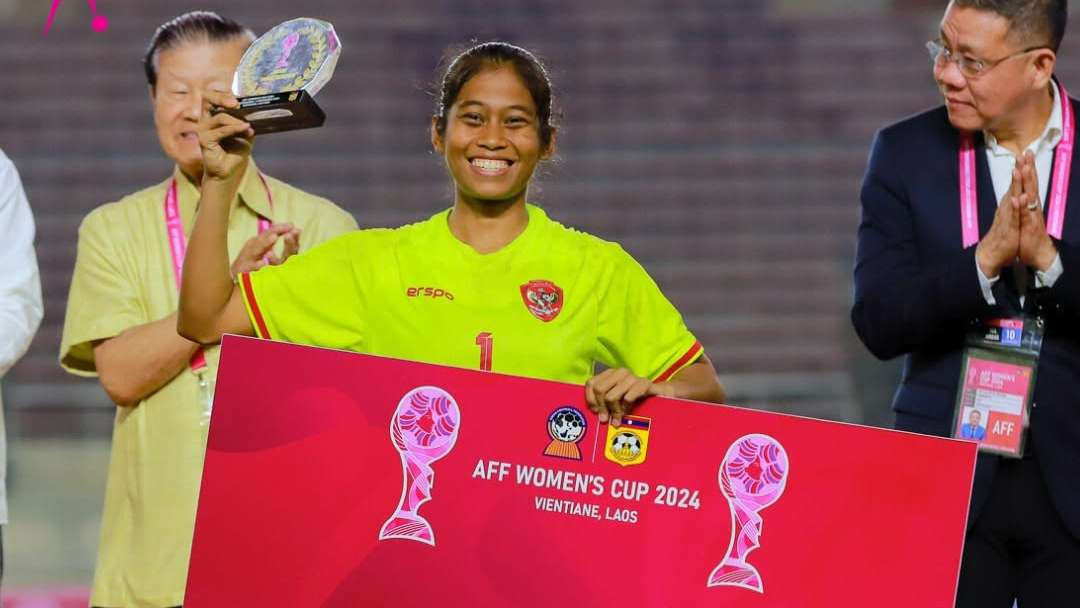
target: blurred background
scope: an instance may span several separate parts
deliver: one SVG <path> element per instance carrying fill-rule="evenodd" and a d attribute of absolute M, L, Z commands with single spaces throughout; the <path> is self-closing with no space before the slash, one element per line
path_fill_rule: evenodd
<path fill-rule="evenodd" d="M 220 11 L 260 32 L 297 15 L 332 21 L 344 43 L 335 78 L 318 97 L 329 118 L 324 128 L 262 138 L 256 152 L 261 169 L 306 190 L 325 196 L 354 213 L 362 227 L 392 226 L 425 218 L 451 202 L 447 176 L 429 147 L 428 127 L 436 69 L 447 50 L 472 40 L 505 39 L 537 52 L 551 69 L 562 114 L 559 159 L 547 166 L 531 196 L 561 222 L 622 243 L 652 274 L 705 345 L 736 405 L 886 427 L 899 364 L 874 361 L 858 342 L 848 320 L 859 187 L 874 130 L 938 102 L 923 42 L 933 37 L 946 0 L 306 0 L 300 4 L 246 0 L 96 0 L 96 10 L 110 21 L 106 32 L 90 29 L 91 10 L 86 0 L 62 0 L 51 32 L 43 37 L 49 0 L 0 0 L 0 66 L 5 82 L 0 110 L 0 145 L 17 165 L 36 217 L 46 316 L 30 352 L 1 383 L 7 419 L 11 523 L 4 528 L 4 590 L 39 608 L 60 604 L 28 599 L 33 589 L 77 595 L 92 579 L 114 408 L 95 381 L 67 376 L 56 363 L 79 222 L 94 207 L 165 179 L 172 168 L 157 146 L 141 59 L 155 26 L 180 13 L 199 8 Z M 1066 37 L 1061 72 L 1066 83 L 1080 80 L 1075 57 L 1080 36 Z"/>

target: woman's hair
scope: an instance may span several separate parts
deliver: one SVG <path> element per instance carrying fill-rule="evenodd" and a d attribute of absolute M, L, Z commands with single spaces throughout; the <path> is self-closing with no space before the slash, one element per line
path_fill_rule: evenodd
<path fill-rule="evenodd" d="M 487 42 L 475 45 L 456 55 L 449 63 L 441 79 L 435 110 L 436 130 L 440 135 L 445 136 L 448 112 L 464 86 L 472 77 L 486 69 L 504 66 L 512 67 L 525 84 L 537 108 L 539 137 L 543 149 L 549 148 L 555 130 L 552 87 L 548 73 L 538 58 L 526 49 L 503 42 Z"/>

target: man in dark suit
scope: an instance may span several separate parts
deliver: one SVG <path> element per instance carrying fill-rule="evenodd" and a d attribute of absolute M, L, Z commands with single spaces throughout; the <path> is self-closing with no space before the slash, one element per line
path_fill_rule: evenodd
<path fill-rule="evenodd" d="M 1073 580 L 1080 571 L 1080 187 L 1070 166 L 1076 105 L 1052 77 L 1067 18 L 1066 0 L 953 0 L 945 10 L 939 39 L 928 44 L 935 78 L 946 104 L 882 129 L 875 138 L 862 190 L 852 321 L 861 340 L 881 360 L 906 354 L 902 379 L 893 402 L 898 429 L 942 436 L 951 435 L 966 332 L 982 320 L 1039 314 L 1045 321 L 1045 338 L 1038 363 L 1025 457 L 1012 459 L 983 453 L 979 456 L 957 600 L 959 607 L 1009 608 L 1017 597 L 1022 608 L 1080 606 Z"/>

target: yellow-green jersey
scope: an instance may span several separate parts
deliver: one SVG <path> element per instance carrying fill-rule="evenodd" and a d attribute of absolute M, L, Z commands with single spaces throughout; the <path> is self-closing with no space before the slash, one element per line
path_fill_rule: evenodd
<path fill-rule="evenodd" d="M 626 367 L 637 375 L 659 381 L 666 380 L 699 357 L 703 348 L 687 328 L 681 316 L 642 267 L 618 245 L 566 227 L 548 218 L 544 211 L 529 204 L 527 227 L 515 240 L 497 252 L 482 255 L 452 235 L 448 223 L 449 209 L 418 223 L 394 229 L 370 229 L 344 234 L 282 264 L 240 276 L 240 285 L 253 327 L 260 337 L 385 356 L 581 384 L 593 375 L 596 361 L 608 367 Z"/>

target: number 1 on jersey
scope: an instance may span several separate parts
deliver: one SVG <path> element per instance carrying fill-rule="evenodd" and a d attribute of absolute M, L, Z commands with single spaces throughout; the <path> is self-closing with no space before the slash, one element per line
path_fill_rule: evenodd
<path fill-rule="evenodd" d="M 492 371 L 492 365 L 493 338 L 491 332 L 482 332 L 475 337 L 475 342 L 480 348 L 480 369 L 483 371 Z"/>

